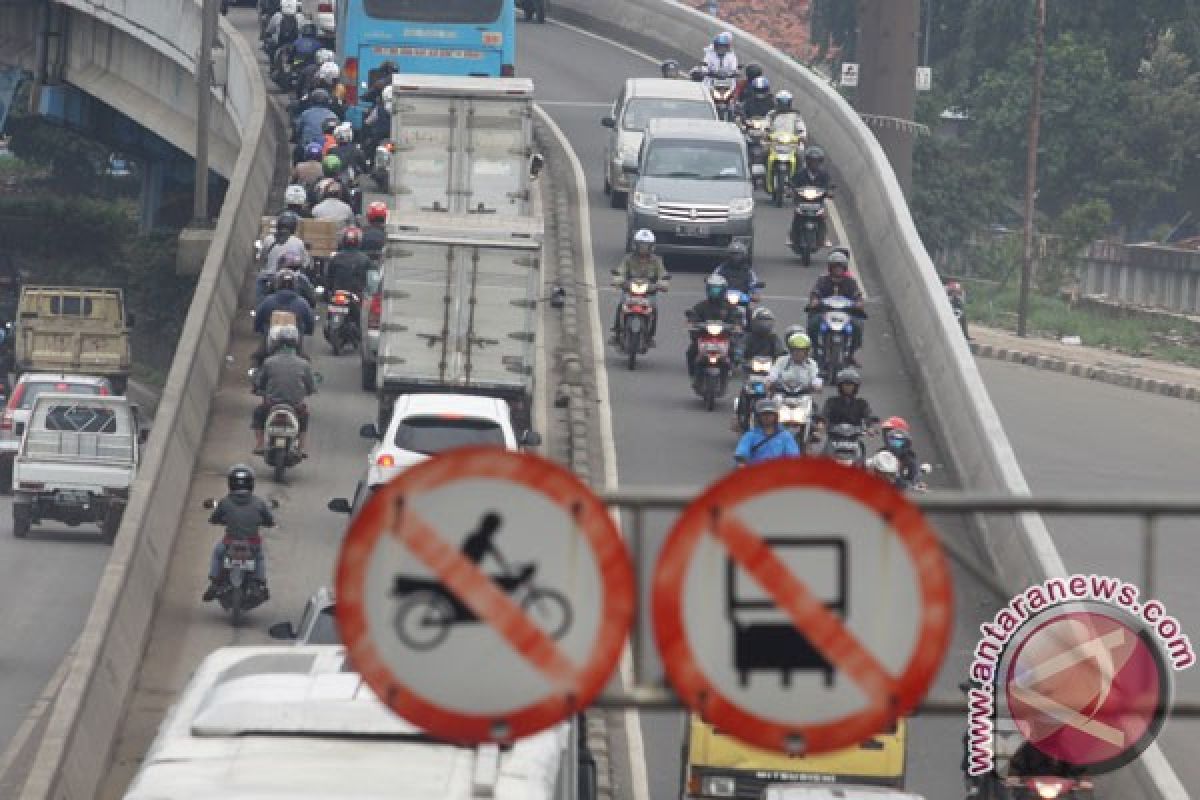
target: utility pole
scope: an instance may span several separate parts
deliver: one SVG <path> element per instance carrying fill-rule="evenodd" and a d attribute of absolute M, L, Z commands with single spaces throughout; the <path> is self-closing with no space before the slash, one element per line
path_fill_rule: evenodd
<path fill-rule="evenodd" d="M 871 127 L 885 152 L 906 197 L 911 195 L 915 105 L 916 101 L 915 72 L 917 64 L 920 17 L 920 0 L 856 0 L 858 32 L 855 54 L 860 65 L 856 104 L 858 112 L 879 118 Z"/>
<path fill-rule="evenodd" d="M 1041 97 L 1044 72 L 1045 27 L 1046 19 L 1046 0 L 1036 0 L 1037 16 L 1031 98 L 1028 127 L 1028 142 L 1024 204 L 1024 242 L 1022 267 L 1018 303 L 1017 335 L 1024 338 L 1027 334 L 1027 323 L 1030 287 L 1034 261 L 1034 221 L 1037 180 L 1038 147 L 1040 128 Z"/>
<path fill-rule="evenodd" d="M 216 34 L 219 0 L 203 0 L 201 39 L 196 71 L 197 87 L 197 135 L 195 153 L 195 176 L 193 226 L 205 227 L 209 224 L 208 201 L 209 146 L 212 87 L 212 55 Z"/>

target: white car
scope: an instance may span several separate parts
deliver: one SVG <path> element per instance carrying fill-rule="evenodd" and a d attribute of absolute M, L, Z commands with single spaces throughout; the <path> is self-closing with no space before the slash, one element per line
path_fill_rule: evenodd
<path fill-rule="evenodd" d="M 515 451 L 524 446 L 537 446 L 540 442 L 540 435 L 527 431 L 519 441 L 512 426 L 509 406 L 503 399 L 485 396 L 429 393 L 402 395 L 396 398 L 391 419 L 382 437 L 375 424 L 365 424 L 360 431 L 362 437 L 377 440 L 368 457 L 367 486 L 375 486 L 385 483 L 408 467 L 441 452 L 465 446 L 488 445 Z"/>
<path fill-rule="evenodd" d="M 844 784 L 814 784 L 787 783 L 768 785 L 763 794 L 763 800 L 925 800 L 919 795 L 885 787 Z"/>

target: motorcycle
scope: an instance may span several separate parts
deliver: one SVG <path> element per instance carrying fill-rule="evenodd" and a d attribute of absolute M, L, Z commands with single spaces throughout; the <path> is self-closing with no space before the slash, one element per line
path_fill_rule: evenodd
<path fill-rule="evenodd" d="M 776 207 L 782 207 L 784 196 L 790 196 L 792 189 L 792 182 L 795 175 L 798 161 L 797 152 L 801 145 L 801 138 L 794 133 L 780 130 L 773 130 L 768 137 L 768 143 L 766 167 L 766 189 Z"/>
<path fill-rule="evenodd" d="M 324 330 L 325 339 L 330 343 L 333 355 L 339 356 L 343 348 L 357 349 L 361 342 L 361 333 L 359 326 L 361 299 L 357 294 L 339 289 L 332 294 L 327 305 Z M 319 295 L 324 293 L 318 288 Z"/>
<path fill-rule="evenodd" d="M 736 88 L 736 76 L 726 71 L 720 71 L 712 80 L 710 91 L 712 99 L 717 111 L 719 120 L 726 121 L 734 121 L 734 104 L 733 99 Z"/>
<path fill-rule="evenodd" d="M 735 414 L 738 433 L 743 433 L 750 429 L 756 403 L 767 396 L 767 378 L 774 360 L 768 356 L 754 356 L 747 367 L 747 374 L 741 390 L 735 401 Z"/>
<path fill-rule="evenodd" d="M 866 313 L 857 307 L 853 299 L 841 296 L 832 296 L 822 300 L 820 305 L 805 310 L 822 314 L 818 329 L 818 336 L 815 345 L 815 357 L 827 380 L 832 381 L 838 372 L 848 363 L 849 349 L 853 339 L 854 325 L 853 318 L 866 319 Z"/>
<path fill-rule="evenodd" d="M 646 353 L 656 309 L 650 298 L 658 291 L 666 291 L 661 287 L 655 287 L 648 280 L 636 279 L 626 282 L 620 310 L 618 349 L 627 355 L 628 369 L 635 370 L 637 356 Z"/>
<path fill-rule="evenodd" d="M 826 200 L 830 197 L 829 190 L 816 186 L 805 186 L 795 191 L 795 203 L 789 237 L 789 244 L 794 253 L 800 256 L 804 267 L 810 266 L 813 254 L 824 245 L 827 236 L 826 221 Z"/>
<path fill-rule="evenodd" d="M 297 411 L 289 404 L 272 402 L 268 410 L 264 432 L 266 449 L 263 456 L 266 464 L 273 469 L 273 477 L 276 482 L 282 483 L 287 469 L 299 464 L 303 459 L 299 446 L 300 423 Z"/>
<path fill-rule="evenodd" d="M 546 0 L 518 0 L 518 7 L 524 12 L 526 21 L 535 21 L 540 24 L 545 23 L 546 5 Z"/>
<path fill-rule="evenodd" d="M 813 434 L 813 420 L 814 404 L 813 393 L 818 390 L 808 385 L 800 386 L 788 383 L 781 383 L 775 396 L 780 405 L 779 424 L 794 436 L 802 455 L 807 453 L 808 444 Z"/>
<path fill-rule="evenodd" d="M 222 540 L 225 547 L 218 584 L 217 600 L 225 611 L 230 613 L 232 626 L 240 627 L 244 613 L 260 606 L 270 597 L 265 581 L 259 581 L 254 577 L 262 551 L 262 537 L 246 539 L 233 538 L 227 535 Z M 216 499 L 208 498 L 202 502 L 205 509 L 212 510 L 218 505 Z M 279 508 L 279 502 L 272 498 L 269 502 L 272 508 Z"/>
<path fill-rule="evenodd" d="M 703 399 L 705 410 L 714 411 L 716 398 L 724 396 L 727 389 L 729 376 L 732 368 L 730 352 L 734 326 L 717 320 L 696 325 L 693 330 L 699 334 L 697 341 L 697 352 L 692 383 L 694 391 Z"/>
<path fill-rule="evenodd" d="M 952 311 L 963 333 L 964 337 L 969 339 L 968 326 L 965 310 L 965 304 L 960 296 L 951 296 L 950 300 Z"/>
<path fill-rule="evenodd" d="M 371 177 L 380 191 L 388 191 L 390 187 L 390 175 L 392 159 L 394 151 L 394 145 L 390 140 L 377 144 L 374 151 L 374 156 L 371 166 Z"/>
<path fill-rule="evenodd" d="M 769 131 L 768 119 L 764 117 L 756 117 L 743 120 L 743 128 L 750 158 L 752 181 L 755 188 L 761 188 L 766 189 L 766 172 L 767 152 L 766 141 Z"/>
<path fill-rule="evenodd" d="M 863 439 L 866 430 L 862 427 L 846 423 L 841 423 L 830 428 L 827 435 L 826 449 L 831 458 L 843 465 L 861 467 L 865 464 L 866 451 Z"/>

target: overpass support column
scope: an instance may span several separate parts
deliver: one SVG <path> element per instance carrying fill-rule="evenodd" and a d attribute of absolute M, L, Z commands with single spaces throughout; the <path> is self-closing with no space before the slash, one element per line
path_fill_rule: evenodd
<path fill-rule="evenodd" d="M 911 196 L 911 188 L 914 132 L 912 124 L 915 114 L 915 75 L 918 47 L 917 29 L 920 17 L 919 0 L 857 0 L 858 34 L 856 52 L 860 65 L 857 111 L 883 119 L 870 119 L 870 126 L 885 152 L 906 197 Z"/>
<path fill-rule="evenodd" d="M 141 179 L 139 226 L 140 232 L 144 234 L 150 232 L 156 225 L 161 202 L 165 177 L 165 168 L 163 162 L 156 160 L 148 160 L 142 164 Z"/>

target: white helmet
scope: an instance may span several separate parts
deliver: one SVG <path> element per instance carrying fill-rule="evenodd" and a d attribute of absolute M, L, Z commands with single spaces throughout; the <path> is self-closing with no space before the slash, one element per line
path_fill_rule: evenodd
<path fill-rule="evenodd" d="M 283 15 L 294 15 L 298 13 L 299 9 L 299 0 L 281 0 L 280 9 Z"/>
<path fill-rule="evenodd" d="M 867 461 L 867 465 L 868 469 L 880 477 L 893 482 L 897 477 L 899 473 L 899 462 L 895 455 L 888 451 L 884 450 L 877 453 Z"/>
<path fill-rule="evenodd" d="M 317 65 L 323 65 L 324 63 L 332 61 L 334 57 L 334 53 L 332 50 L 325 48 L 320 48 L 315 54 L 314 58 Z"/>
<path fill-rule="evenodd" d="M 298 345 L 300 338 L 299 330 L 295 324 L 283 324 L 271 328 L 269 334 L 272 346 L 278 346 L 284 344 L 288 344 L 294 347 Z"/>
<path fill-rule="evenodd" d="M 284 197 L 286 205 L 290 206 L 295 205 L 304 205 L 307 201 L 307 193 L 304 187 L 298 184 L 292 184 L 286 188 Z"/>
<path fill-rule="evenodd" d="M 342 122 L 335 127 L 333 135 L 336 141 L 340 144 L 348 144 L 353 142 L 353 128 L 350 122 Z"/>
<path fill-rule="evenodd" d="M 635 248 L 639 245 L 646 245 L 653 247 L 656 242 L 656 238 L 653 232 L 645 227 L 635 232 L 633 237 L 633 241 Z"/>
<path fill-rule="evenodd" d="M 333 81 L 339 78 L 340 72 L 338 65 L 331 60 L 322 64 L 319 68 L 317 74 L 318 79 L 324 81 Z"/>

